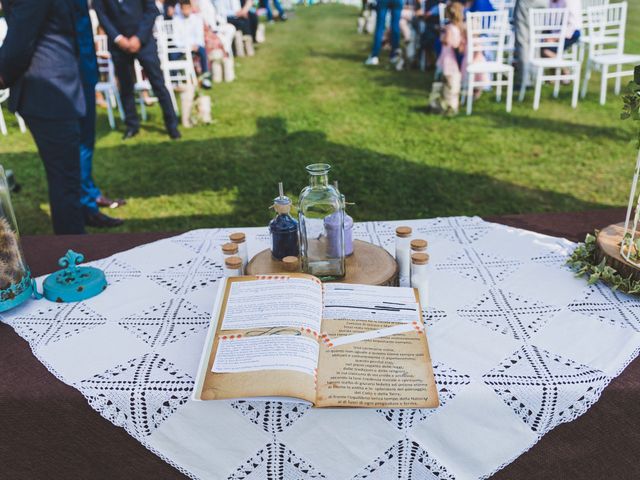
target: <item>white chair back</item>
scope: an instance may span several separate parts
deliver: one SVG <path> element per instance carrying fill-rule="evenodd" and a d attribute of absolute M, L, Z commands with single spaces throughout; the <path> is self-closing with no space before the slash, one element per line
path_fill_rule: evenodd
<path fill-rule="evenodd" d="M 567 24 L 569 13 L 567 9 L 553 8 L 547 8 L 545 9 L 530 9 L 529 14 L 530 35 L 529 54 L 529 59 L 538 59 L 542 57 L 542 48 L 546 49 L 555 48 L 561 55 L 564 50 L 564 45 L 567 32 Z"/>
<path fill-rule="evenodd" d="M 507 11 L 509 24 L 513 21 L 513 16 L 515 8 L 516 0 L 491 0 L 491 3 L 495 10 L 498 11 L 504 10 Z"/>
<path fill-rule="evenodd" d="M 486 59 L 495 59 L 497 62 L 502 63 L 506 37 L 509 26 L 508 21 L 508 13 L 504 10 L 491 12 L 480 12 L 468 13 L 466 18 L 467 40 L 467 58 L 468 64 L 472 64 L 478 53 L 482 54 Z"/>
<path fill-rule="evenodd" d="M 600 6 L 604 6 L 609 4 L 609 0 L 582 0 L 582 25 L 584 29 L 588 29 L 588 9 L 592 7 Z"/>
<path fill-rule="evenodd" d="M 442 2 L 438 4 L 439 25 L 442 30 L 445 26 L 447 22 L 446 15 L 446 9 L 447 3 L 443 2 Z"/>
<path fill-rule="evenodd" d="M 591 55 L 616 54 L 624 54 L 625 33 L 627 13 L 627 2 L 622 2 L 602 6 L 590 7 L 588 11 L 589 36 L 591 44 Z"/>
<path fill-rule="evenodd" d="M 184 84 L 197 85 L 197 78 L 190 49 L 186 46 L 181 46 L 176 39 L 175 23 L 171 20 L 166 20 L 159 16 L 156 21 L 156 30 L 158 49 L 160 59 L 166 83 L 174 85 Z"/>

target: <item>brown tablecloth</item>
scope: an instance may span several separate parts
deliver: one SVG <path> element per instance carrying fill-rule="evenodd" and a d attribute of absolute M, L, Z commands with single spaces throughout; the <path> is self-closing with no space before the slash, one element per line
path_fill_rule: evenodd
<path fill-rule="evenodd" d="M 185 478 L 182 474 L 148 451 L 121 428 L 116 427 L 93 411 L 79 392 L 56 379 L 31 353 L 28 344 L 6 325 L 0 323 L 0 479 L 162 479 Z M 492 478 L 509 480 L 546 479 L 640 479 L 640 360 L 636 360 L 606 388 L 600 400 L 584 415 L 573 422 L 559 426 L 543 437 L 538 444 Z M 83 252 L 88 261 L 171 235 L 159 233 L 110 234 L 64 237 L 43 236 L 22 238 L 25 253 L 35 276 L 56 269 L 56 260 L 69 248 Z M 582 240 L 587 232 L 623 220 L 624 210 L 617 210 L 563 214 L 534 214 L 487 217 L 488 220 L 574 240 Z"/>

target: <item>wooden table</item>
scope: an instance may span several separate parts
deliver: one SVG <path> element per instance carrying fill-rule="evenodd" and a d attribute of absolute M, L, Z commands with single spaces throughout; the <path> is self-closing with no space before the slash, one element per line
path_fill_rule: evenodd
<path fill-rule="evenodd" d="M 58 381 L 32 354 L 27 344 L 8 326 L 0 323 L 0 478 L 9 480 L 70 479 L 184 479 L 182 474 L 147 450 L 123 430 L 114 426 L 96 413 L 77 390 Z M 584 415 L 571 423 L 560 425 L 542 438 L 538 444 L 492 478 L 505 480 L 572 479 L 612 479 L 623 480 L 640 478 L 640 359 L 637 359 L 605 389 L 600 400 Z M 56 260 L 70 247 L 85 254 L 88 261 L 171 235 L 159 233 L 138 234 L 110 234 L 62 237 L 44 236 L 23 238 L 24 250 L 35 276 L 56 269 Z M 624 218 L 624 210 L 618 209 L 583 213 L 512 215 L 485 219 L 578 241 L 594 229 L 619 221 Z"/>

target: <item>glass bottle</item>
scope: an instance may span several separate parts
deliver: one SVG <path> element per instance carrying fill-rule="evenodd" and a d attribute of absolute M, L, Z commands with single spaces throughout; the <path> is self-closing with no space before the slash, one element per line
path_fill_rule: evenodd
<path fill-rule="evenodd" d="M 282 181 L 279 184 L 279 191 L 280 195 L 274 199 L 273 209 L 277 212 L 277 216 L 269 223 L 269 228 L 272 240 L 272 246 L 271 251 L 274 258 L 281 261 L 284 257 L 291 256 L 297 257 L 299 255 L 298 230 L 298 222 L 290 215 L 291 205 L 291 201 L 288 197 L 284 195 Z"/>
<path fill-rule="evenodd" d="M 340 193 L 328 182 L 328 173 L 331 167 L 327 164 L 313 164 L 305 167 L 310 176 L 310 184 L 301 191 L 299 202 L 300 248 L 302 260 L 302 270 L 323 280 L 337 280 L 345 277 L 344 214 L 344 206 Z"/>
<path fill-rule="evenodd" d="M 425 253 L 413 253 L 411 257 L 411 282 L 410 280 L 411 287 L 418 290 L 420 299 L 420 303 L 423 310 L 427 308 L 429 304 L 429 255 Z"/>
<path fill-rule="evenodd" d="M 411 227 L 405 226 L 400 226 L 396 228 L 396 238 L 395 245 L 396 259 L 399 269 L 399 282 L 400 286 L 405 286 L 409 284 L 411 263 L 411 249 L 410 245 L 412 233 Z"/>
<path fill-rule="evenodd" d="M 25 261 L 20 244 L 17 224 L 10 196 L 10 190 L 3 167 L 0 165 L 0 311 L 5 311 L 22 303 L 34 293 L 30 271 Z"/>

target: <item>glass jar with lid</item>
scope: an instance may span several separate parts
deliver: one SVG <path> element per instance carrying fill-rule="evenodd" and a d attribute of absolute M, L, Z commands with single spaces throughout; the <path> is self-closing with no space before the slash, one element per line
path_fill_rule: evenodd
<path fill-rule="evenodd" d="M 345 276 L 344 213 L 344 205 L 340 193 L 329 183 L 328 174 L 331 167 L 327 164 L 313 164 L 305 167 L 310 176 L 309 185 L 302 190 L 299 200 L 300 251 L 302 260 L 302 271 L 318 277 L 323 281 L 338 280 Z"/>

